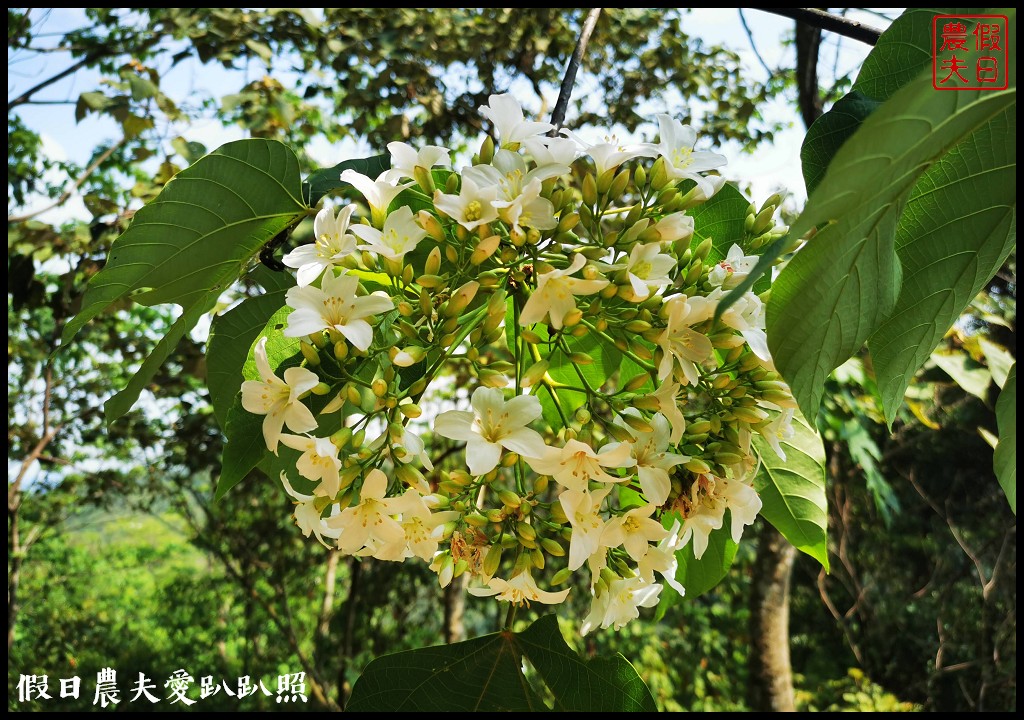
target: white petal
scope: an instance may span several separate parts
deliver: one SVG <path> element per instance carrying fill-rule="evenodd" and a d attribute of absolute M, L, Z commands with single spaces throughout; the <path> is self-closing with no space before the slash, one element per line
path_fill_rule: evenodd
<path fill-rule="evenodd" d="M 471 412 L 450 410 L 439 414 L 435 420 L 434 431 L 443 437 L 455 440 L 467 441 L 478 436 L 472 429 L 472 425 L 474 417 Z"/>
<path fill-rule="evenodd" d="M 501 453 L 501 446 L 487 441 L 478 436 L 474 436 L 467 442 L 466 451 L 466 459 L 469 470 L 472 475 L 483 475 L 489 472 L 497 466 Z"/>

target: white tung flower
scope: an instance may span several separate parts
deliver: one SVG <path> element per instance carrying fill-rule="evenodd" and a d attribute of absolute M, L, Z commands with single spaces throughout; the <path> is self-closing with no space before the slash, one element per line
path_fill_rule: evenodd
<path fill-rule="evenodd" d="M 340 477 L 341 463 L 338 457 L 338 448 L 329 437 L 314 437 L 301 435 L 281 434 L 280 441 L 285 445 L 303 453 L 296 462 L 296 468 L 303 477 L 319 483 L 314 495 L 334 498 L 340 490 Z"/>
<path fill-rule="evenodd" d="M 691 460 L 688 456 L 668 452 L 671 431 L 669 421 L 660 413 L 656 413 L 651 419 L 652 432 L 645 432 L 625 426 L 635 439 L 633 443 L 615 443 L 630 448 L 636 466 L 639 483 L 647 501 L 659 507 L 665 503 L 671 490 L 670 472 L 673 467 Z"/>
<path fill-rule="evenodd" d="M 241 387 L 243 408 L 253 414 L 266 415 L 262 428 L 267 448 L 276 454 L 282 429 L 285 425 L 294 432 L 311 432 L 319 426 L 312 413 L 299 398 L 319 384 L 319 377 L 306 368 L 294 367 L 286 369 L 282 380 L 275 375 L 270 367 L 266 351 L 267 337 L 263 337 L 257 343 L 253 352 L 255 362 L 261 381 L 244 381 Z"/>
<path fill-rule="evenodd" d="M 426 145 L 418 151 L 409 144 L 401 142 L 390 142 L 387 146 L 392 158 L 392 168 L 381 175 L 383 180 L 389 182 L 396 182 L 404 178 L 414 178 L 415 167 L 421 167 L 427 170 L 437 165 L 448 163 L 450 151 L 445 147 Z"/>
<path fill-rule="evenodd" d="M 730 248 L 725 258 L 714 266 L 709 273 L 708 280 L 713 286 L 720 287 L 725 290 L 730 290 L 741 283 L 755 267 L 759 259 L 757 255 L 747 256 L 739 245 L 733 244 Z"/>
<path fill-rule="evenodd" d="M 391 506 L 393 500 L 386 497 L 388 479 L 381 470 L 374 468 L 366 475 L 360 493 L 360 500 L 357 505 L 347 508 L 338 515 L 327 520 L 327 525 L 338 532 L 338 548 L 346 554 L 356 554 L 365 549 L 371 554 L 379 548 L 389 546 L 397 542 L 405 542 L 405 531 L 397 521 L 392 517 L 395 513 Z"/>
<path fill-rule="evenodd" d="M 610 475 L 601 468 L 626 468 L 636 464 L 630 454 L 630 447 L 628 443 L 615 443 L 604 446 L 599 452 L 595 452 L 591 446 L 579 440 L 571 439 L 561 448 L 548 448 L 543 456 L 536 458 L 526 457 L 527 462 L 536 472 L 552 476 L 558 482 L 567 488 L 575 490 L 586 490 L 590 480 L 609 483 L 624 482 L 629 479 Z"/>
<path fill-rule="evenodd" d="M 660 142 L 657 147 L 659 153 L 665 160 L 665 169 L 671 180 L 691 179 L 696 182 L 697 186 L 706 197 L 714 196 L 717 188 L 708 178 L 703 177 L 700 173 L 724 166 L 728 160 L 723 156 L 712 152 L 693 151 L 697 136 L 693 127 L 684 125 L 667 114 L 659 114 Z"/>
<path fill-rule="evenodd" d="M 398 194 L 404 190 L 405 186 L 399 185 L 386 179 L 387 171 L 380 174 L 376 180 L 350 169 L 342 172 L 340 179 L 356 188 L 364 197 L 371 210 L 371 221 L 375 227 L 382 227 L 387 214 L 387 210 Z"/>
<path fill-rule="evenodd" d="M 646 555 L 650 547 L 649 543 L 659 541 L 668 535 L 667 530 L 651 516 L 658 507 L 653 504 L 631 509 L 607 522 L 600 542 L 607 547 L 615 547 L 622 545 L 633 560 L 638 562 Z"/>
<path fill-rule="evenodd" d="M 336 539 L 341 532 L 328 526 L 322 516 L 322 510 L 316 507 L 316 497 L 299 493 L 294 489 L 287 477 L 286 473 L 282 472 L 280 478 L 289 496 L 297 502 L 293 515 L 297 525 L 306 538 L 313 534 L 319 542 L 326 547 L 331 547 L 322 539 L 326 537 Z"/>
<path fill-rule="evenodd" d="M 628 257 L 625 267 L 634 295 L 634 300 L 638 302 L 647 299 L 650 295 L 652 290 L 657 291 L 669 285 L 672 281 L 668 274 L 678 265 L 676 259 L 671 256 L 661 252 L 662 247 L 660 242 L 646 244 L 635 243 Z"/>
<path fill-rule="evenodd" d="M 526 457 L 540 457 L 547 449 L 540 434 L 526 426 L 541 416 L 542 412 L 539 400 L 533 395 L 521 395 L 505 401 L 501 390 L 485 387 L 475 389 L 472 399 L 473 412 L 450 410 L 438 415 L 433 429 L 443 437 L 466 442 L 466 458 L 470 473 L 474 475 L 484 475 L 498 465 L 503 447 Z"/>
<path fill-rule="evenodd" d="M 544 122 L 534 122 L 526 121 L 520 103 L 510 94 L 490 94 L 488 105 L 478 107 L 479 112 L 493 123 L 497 135 L 502 145 L 521 142 L 531 137 L 544 134 L 553 128 L 551 124 Z"/>
<path fill-rule="evenodd" d="M 593 159 L 596 169 L 597 177 L 601 177 L 606 171 L 615 169 L 623 163 L 638 157 L 652 157 L 657 154 L 657 147 L 650 144 L 622 145 L 615 136 L 606 136 L 605 142 L 592 144 L 585 141 L 571 131 L 563 129 L 562 133 L 571 138 Z"/>
<path fill-rule="evenodd" d="M 632 620 L 638 618 L 640 607 L 653 607 L 657 605 L 662 585 L 649 583 L 639 576 L 629 578 L 620 578 L 608 583 L 607 589 L 599 588 L 592 602 L 591 609 L 581 628 L 581 634 L 585 635 L 597 627 L 619 629 Z"/>
<path fill-rule="evenodd" d="M 700 381 L 696 366 L 712 356 L 713 345 L 707 336 L 694 330 L 691 326 L 703 322 L 712 316 L 714 306 L 701 296 L 688 298 L 684 295 L 676 295 L 666 301 L 663 310 L 667 315 L 666 328 L 657 341 L 663 352 L 659 368 L 659 379 L 665 380 L 672 372 L 676 366 L 690 385 L 695 385 Z"/>
<path fill-rule="evenodd" d="M 427 233 L 416 221 L 409 207 L 403 206 L 387 216 L 382 230 L 364 225 L 354 226 L 351 231 L 367 243 L 358 246 L 360 250 L 367 250 L 394 261 L 401 261 L 407 253 L 413 251 Z"/>
<path fill-rule="evenodd" d="M 434 202 L 437 209 L 450 217 L 467 230 L 473 230 L 483 224 L 491 222 L 498 218 L 498 211 L 492 204 L 497 198 L 499 189 L 497 185 L 486 186 L 482 188 L 478 186 L 471 176 L 463 175 L 461 188 L 458 195 L 444 194 L 439 190 L 435 191 Z"/>
<path fill-rule="evenodd" d="M 491 579 L 486 587 L 470 588 L 469 593 L 479 597 L 496 596 L 498 600 L 511 602 L 516 605 L 524 604 L 528 605 L 532 602 L 538 602 L 548 604 L 559 604 L 565 600 L 569 592 L 568 588 L 559 592 L 543 591 L 538 587 L 529 570 L 523 570 L 508 581 L 495 577 Z"/>
<path fill-rule="evenodd" d="M 540 275 L 537 280 L 537 287 L 529 297 L 520 315 L 519 321 L 521 326 L 528 326 L 541 321 L 549 315 L 551 327 L 558 329 L 562 327 L 564 317 L 570 311 L 576 308 L 575 295 L 590 295 L 600 291 L 610 283 L 604 278 L 588 280 L 570 276 L 584 267 L 587 258 L 580 254 L 576 254 L 568 268 L 561 270 L 556 269 Z"/>
<path fill-rule="evenodd" d="M 288 324 L 283 333 L 286 337 L 301 337 L 327 329 L 336 331 L 349 340 L 353 346 L 363 351 L 367 350 L 372 341 L 372 328 L 366 318 L 393 309 L 393 301 L 388 297 L 379 295 L 357 296 L 358 278 L 348 275 L 335 276 L 333 271 L 327 271 L 323 277 L 320 289 L 312 286 L 290 288 L 286 294 L 286 304 L 295 309 L 288 317 Z"/>
<path fill-rule="evenodd" d="M 339 210 L 336 217 L 332 208 L 324 207 L 317 214 L 314 220 L 314 242 L 298 247 L 282 258 L 283 265 L 297 269 L 296 282 L 300 287 L 307 286 L 323 274 L 324 270 L 329 267 L 335 267 L 356 250 L 356 237 L 349 232 L 349 224 L 355 205 L 347 205 Z"/>
<path fill-rule="evenodd" d="M 595 491 L 568 489 L 559 494 L 559 501 L 572 528 L 568 561 L 568 568 L 573 571 L 579 568 L 594 554 L 604 550 L 607 546 L 601 543 L 604 525 L 604 521 L 600 514 L 601 504 L 610 491 L 610 486 L 601 490 Z"/>

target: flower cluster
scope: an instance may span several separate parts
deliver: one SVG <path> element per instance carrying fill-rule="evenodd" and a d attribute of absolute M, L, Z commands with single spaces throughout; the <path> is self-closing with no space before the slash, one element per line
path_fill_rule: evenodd
<path fill-rule="evenodd" d="M 772 223 L 778 198 L 747 209 L 745 231 L 735 238 L 701 238 L 692 211 L 722 190 L 723 156 L 695 150 L 696 133 L 667 115 L 660 115 L 658 144 L 585 143 L 569 131 L 553 137 L 548 123 L 528 121 L 514 97 L 495 94 L 481 111 L 495 129 L 469 165 L 454 171 L 447 148 L 390 143 L 392 167 L 375 178 L 348 169 L 340 178 L 360 193 L 367 209 L 325 207 L 315 216 L 314 241 L 287 254 L 283 263 L 296 270 L 296 286 L 287 292 L 287 323 L 270 326 L 251 351 L 260 377 L 243 383 L 241 402 L 248 412 L 264 416 L 263 436 L 275 470 L 295 503 L 294 518 L 303 533 L 349 554 L 393 561 L 419 557 L 437 573 L 442 587 L 468 573 L 471 593 L 517 603 L 561 603 L 574 587 L 593 596 L 582 630 L 621 626 L 658 601 L 663 580 L 678 592 L 677 553 L 689 544 L 699 560 L 720 528 L 738 542 L 762 506 L 752 483 L 759 462 L 753 440 L 759 436 L 782 457 L 796 403 L 772 367 L 764 331 L 764 294 L 747 293 L 716 318 L 718 303 L 753 269 L 757 250 L 785 231 Z"/>

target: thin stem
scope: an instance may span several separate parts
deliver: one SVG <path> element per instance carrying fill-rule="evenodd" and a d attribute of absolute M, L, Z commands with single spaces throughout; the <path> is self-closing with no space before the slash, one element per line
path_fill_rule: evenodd
<path fill-rule="evenodd" d="M 577 73 L 581 64 L 583 55 L 602 9 L 593 7 L 588 13 L 584 21 L 576 47 L 566 69 L 552 116 L 551 123 L 554 127 L 550 133 L 556 136 L 563 123 Z"/>
<path fill-rule="evenodd" d="M 772 14 L 790 18 L 818 28 L 851 38 L 870 45 L 875 45 L 883 31 L 867 25 L 816 9 L 806 8 L 752 8 Z"/>
<path fill-rule="evenodd" d="M 508 632 L 512 632 L 517 608 L 515 603 L 510 602 L 506 616 L 503 629 Z"/>

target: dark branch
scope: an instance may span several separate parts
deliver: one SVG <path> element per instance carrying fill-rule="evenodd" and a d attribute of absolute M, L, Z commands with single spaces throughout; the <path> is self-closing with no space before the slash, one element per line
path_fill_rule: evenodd
<path fill-rule="evenodd" d="M 876 44 L 882 32 L 873 27 L 816 9 L 804 8 L 751 8 L 789 18 L 872 45 Z"/>
<path fill-rule="evenodd" d="M 27 103 L 36 92 L 76 72 L 80 69 L 89 65 L 107 53 L 104 51 L 94 51 L 69 67 L 34 86 L 15 99 L 8 102 L 8 112 L 19 105 Z"/>
<path fill-rule="evenodd" d="M 770 80 L 776 74 L 767 64 L 758 50 L 754 40 L 753 34 L 747 22 L 742 8 L 738 8 L 739 18 L 748 38 L 752 50 L 760 63 L 767 72 Z"/>
<path fill-rule="evenodd" d="M 594 8 L 589 11 L 584 21 L 578 41 L 567 67 L 553 113 L 551 122 L 554 126 L 551 134 L 557 134 L 563 123 L 577 73 L 582 61 L 582 58 L 601 11 L 601 8 Z"/>

